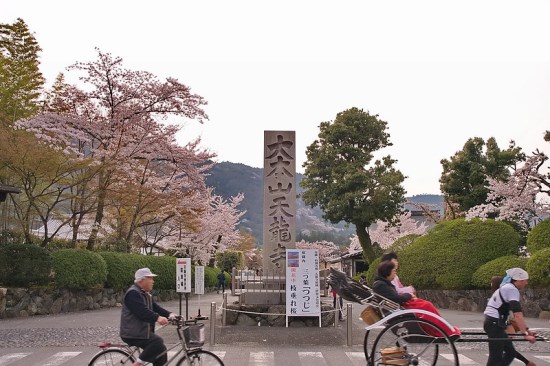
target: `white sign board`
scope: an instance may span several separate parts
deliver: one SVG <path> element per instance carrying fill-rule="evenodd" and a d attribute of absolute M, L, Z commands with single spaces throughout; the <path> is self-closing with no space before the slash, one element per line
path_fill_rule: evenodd
<path fill-rule="evenodd" d="M 317 249 L 286 249 L 286 316 L 319 316 L 320 320 L 321 312 L 320 298 L 319 255 Z"/>
<path fill-rule="evenodd" d="M 191 293 L 191 258 L 176 258 L 176 292 Z"/>
<path fill-rule="evenodd" d="M 204 266 L 195 266 L 195 294 L 204 294 Z"/>

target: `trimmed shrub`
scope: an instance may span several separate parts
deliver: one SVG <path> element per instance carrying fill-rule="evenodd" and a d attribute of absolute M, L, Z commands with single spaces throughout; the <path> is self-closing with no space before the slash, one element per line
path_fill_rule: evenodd
<path fill-rule="evenodd" d="M 125 289 L 133 284 L 135 272 L 141 268 L 147 267 L 156 275 L 154 289 L 170 289 L 175 290 L 176 286 L 176 258 L 169 256 L 148 256 L 135 254 L 116 252 L 99 252 L 107 264 L 107 269 L 106 287 L 120 289 Z"/>
<path fill-rule="evenodd" d="M 526 269 L 529 274 L 529 283 L 531 287 L 548 287 L 550 284 L 550 248 L 546 248 L 540 250 L 536 252 L 531 256 L 527 262 Z"/>
<path fill-rule="evenodd" d="M 238 269 L 242 269 L 244 265 L 244 255 L 242 251 L 234 251 L 228 250 L 224 252 L 220 252 L 216 253 L 216 258 L 217 266 L 225 271 L 231 271 L 233 267 Z"/>
<path fill-rule="evenodd" d="M 504 256 L 495 259 L 484 264 L 476 270 L 472 276 L 472 284 L 477 287 L 482 288 L 490 288 L 490 281 L 493 276 L 499 276 L 503 277 L 507 274 L 504 272 L 508 269 L 517 267 L 525 269 L 528 259 L 515 256 Z"/>
<path fill-rule="evenodd" d="M 7 244 L 0 246 L 0 283 L 6 286 L 23 287 L 27 287 L 33 285 L 44 285 L 49 283 L 52 267 L 52 257 L 49 251 L 41 247 L 31 244 Z"/>
<path fill-rule="evenodd" d="M 376 276 L 377 268 L 381 261 L 381 257 L 379 257 L 369 264 L 369 268 L 366 273 L 366 278 L 368 286 L 372 286 L 373 285 L 375 276 Z"/>
<path fill-rule="evenodd" d="M 150 268 L 153 273 L 158 275 L 155 279 L 154 289 L 161 290 L 176 290 L 176 258 L 171 256 L 143 256 L 146 260 L 146 267 Z M 191 287 L 194 287 L 194 269 L 192 265 L 191 270 Z M 135 274 L 132 271 L 132 276 Z"/>
<path fill-rule="evenodd" d="M 213 288 L 217 286 L 217 276 L 220 271 L 218 268 L 208 267 L 210 266 L 205 266 L 205 272 L 204 270 L 205 276 L 205 287 L 208 287 Z"/>
<path fill-rule="evenodd" d="M 107 264 L 107 274 L 105 286 L 109 288 L 122 289 L 128 288 L 134 281 L 134 273 L 140 268 L 147 267 L 146 256 L 135 254 L 116 252 L 99 252 Z"/>
<path fill-rule="evenodd" d="M 550 248 L 550 218 L 544 220 L 538 224 L 533 227 L 527 236 L 527 242 L 526 246 L 529 253 L 533 254 L 538 251 L 546 248 Z"/>
<path fill-rule="evenodd" d="M 481 265 L 499 257 L 516 254 L 520 243 L 520 238 L 518 234 L 512 227 L 505 223 L 493 220 L 487 220 L 483 221 L 478 219 L 467 221 L 463 219 L 456 219 L 439 224 L 430 230 L 427 234 L 416 239 L 412 245 L 406 248 L 398 255 L 400 266 L 398 273 L 403 283 L 411 284 L 418 289 L 427 288 L 436 289 L 440 288 L 449 289 L 467 289 L 473 287 L 472 280 L 472 275 Z"/>
<path fill-rule="evenodd" d="M 102 288 L 107 276 L 107 266 L 105 261 L 99 254 L 83 249 L 64 249 L 52 253 L 53 260 L 54 278 L 57 288 L 83 289 L 90 288 Z"/>
<path fill-rule="evenodd" d="M 404 236 L 397 239 L 385 252 L 389 252 L 393 251 L 399 255 L 398 253 L 402 251 L 407 247 L 411 245 L 415 240 L 421 236 L 422 235 L 416 234 L 410 234 L 405 236 Z"/>

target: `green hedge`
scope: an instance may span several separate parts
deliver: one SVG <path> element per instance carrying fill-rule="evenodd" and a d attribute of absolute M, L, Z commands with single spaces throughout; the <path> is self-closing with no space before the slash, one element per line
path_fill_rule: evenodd
<path fill-rule="evenodd" d="M 550 284 L 550 248 L 547 248 L 536 251 L 529 259 L 526 266 L 526 269 L 529 274 L 529 285 L 532 287 L 548 287 Z"/>
<path fill-rule="evenodd" d="M 154 286 L 155 289 L 162 289 L 175 290 L 176 280 L 176 258 L 169 256 L 147 256 L 135 254 L 116 252 L 99 252 L 107 264 L 107 273 L 106 287 L 121 289 L 128 288 L 134 281 L 134 275 L 137 270 L 145 267 L 150 268 L 153 273 L 157 275 Z"/>
<path fill-rule="evenodd" d="M 59 288 L 81 289 L 92 288 L 101 288 L 106 280 L 107 274 L 107 266 L 105 261 L 99 254 L 83 249 L 63 249 L 53 253 L 53 264 L 55 285 Z"/>
<path fill-rule="evenodd" d="M 411 284 L 419 289 L 468 289 L 474 287 L 472 280 L 472 275 L 481 265 L 499 257 L 516 254 L 519 246 L 520 240 L 519 234 L 508 224 L 493 220 L 483 220 L 476 219 L 468 221 L 457 219 L 438 224 L 426 234 L 416 239 L 411 246 L 404 249 L 399 255 L 400 266 L 398 273 L 403 283 Z"/>
<path fill-rule="evenodd" d="M 366 277 L 367 283 L 370 287 L 374 283 L 374 279 L 376 275 L 378 266 L 379 265 L 381 261 L 381 257 L 379 257 L 369 264 L 369 267 L 366 273 Z"/>
<path fill-rule="evenodd" d="M 22 287 L 28 287 L 34 285 L 44 285 L 50 283 L 53 258 L 49 251 L 41 247 L 30 244 L 8 244 L 0 246 L 0 284 L 7 286 Z"/>
<path fill-rule="evenodd" d="M 220 252 L 216 253 L 216 258 L 217 266 L 221 269 L 227 272 L 233 271 L 231 268 L 242 269 L 244 265 L 244 253 L 241 251 L 236 251 L 228 250 L 224 252 Z"/>
<path fill-rule="evenodd" d="M 474 286 L 481 288 L 490 288 L 491 286 L 490 281 L 493 276 L 499 276 L 503 277 L 506 275 L 505 271 L 510 268 L 515 268 L 517 267 L 525 269 L 528 259 L 515 256 L 504 256 L 495 259 L 484 264 L 475 271 L 472 276 L 472 282 Z"/>
<path fill-rule="evenodd" d="M 534 226 L 528 234 L 526 246 L 529 253 L 533 254 L 538 251 L 546 248 L 550 248 L 550 219 L 546 219 Z"/>

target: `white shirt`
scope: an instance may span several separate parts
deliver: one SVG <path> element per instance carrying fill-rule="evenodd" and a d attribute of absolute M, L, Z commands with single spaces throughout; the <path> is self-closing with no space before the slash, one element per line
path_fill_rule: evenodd
<path fill-rule="evenodd" d="M 505 302 L 509 303 L 511 301 L 520 301 L 520 292 L 513 284 L 509 283 L 504 285 L 494 292 L 489 300 L 485 310 L 484 314 L 490 317 L 499 318 L 498 308 L 502 305 L 502 301 L 499 291 Z"/>

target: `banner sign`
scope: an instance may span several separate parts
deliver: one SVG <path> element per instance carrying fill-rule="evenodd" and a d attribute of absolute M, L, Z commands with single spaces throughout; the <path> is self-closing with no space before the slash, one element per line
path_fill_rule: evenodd
<path fill-rule="evenodd" d="M 318 249 L 286 249 L 286 316 L 320 316 L 321 312 L 320 298 L 319 257 Z"/>
<path fill-rule="evenodd" d="M 204 294 L 204 266 L 195 266 L 195 294 Z"/>
<path fill-rule="evenodd" d="M 191 293 L 191 258 L 176 258 L 176 292 Z"/>

